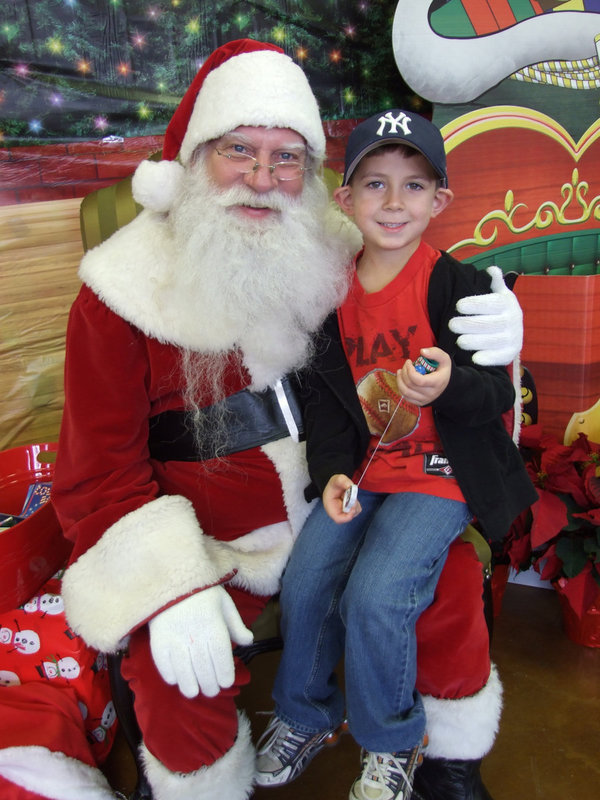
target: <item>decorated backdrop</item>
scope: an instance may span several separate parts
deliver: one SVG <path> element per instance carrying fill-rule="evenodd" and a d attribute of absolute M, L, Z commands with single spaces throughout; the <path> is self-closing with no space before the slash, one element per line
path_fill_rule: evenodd
<path fill-rule="evenodd" d="M 88 139 L 108 136 L 129 137 L 162 133 L 177 103 L 206 57 L 219 45 L 234 38 L 249 37 L 277 43 L 304 68 L 319 99 L 324 119 L 355 118 L 404 99 L 402 82 L 393 61 L 390 31 L 396 2 L 370 0 L 3 0 L 0 34 L 2 57 L 0 76 L 0 130 L 5 145 L 16 146 Z"/>
<path fill-rule="evenodd" d="M 576 430 L 587 427 L 600 393 L 600 229 L 600 0 L 36 0 L 1 0 L 0 15 L 0 448 L 55 437 L 62 412 L 62 368 L 66 315 L 78 286 L 77 267 L 83 248 L 79 219 L 81 198 L 87 196 L 110 224 L 123 224 L 119 210 L 128 204 L 108 201 L 100 189 L 113 185 L 115 197 L 128 199 L 128 178 L 141 160 L 161 149 L 165 124 L 200 64 L 218 44 L 243 36 L 276 42 L 306 70 L 319 100 L 325 122 L 330 168 L 341 169 L 346 138 L 356 120 L 392 104 L 433 116 L 446 140 L 451 184 L 458 198 L 430 229 L 433 243 L 481 266 L 493 262 L 523 274 L 515 287 L 525 310 L 525 359 L 537 381 L 541 423 L 560 436 L 576 414 Z"/>
<path fill-rule="evenodd" d="M 525 337 L 522 358 L 534 375 L 539 395 L 539 419 L 545 430 L 562 439 L 567 427 L 569 437 L 592 430 L 600 410 L 600 71 L 598 56 L 600 41 L 600 0 L 450 0 L 434 3 L 427 0 L 398 0 L 393 26 L 394 57 L 403 79 L 416 93 L 433 103 L 433 120 L 441 127 L 446 145 L 450 183 L 456 194 L 455 202 L 432 224 L 429 233 L 435 244 L 482 267 L 494 263 L 519 274 L 515 289 L 525 313 Z"/>

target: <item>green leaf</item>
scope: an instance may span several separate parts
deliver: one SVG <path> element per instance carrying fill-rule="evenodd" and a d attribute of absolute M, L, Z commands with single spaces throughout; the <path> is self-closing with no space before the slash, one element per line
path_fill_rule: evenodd
<path fill-rule="evenodd" d="M 556 553 L 563 563 L 563 570 L 567 578 L 571 578 L 579 574 L 584 568 L 588 560 L 588 558 L 585 552 L 582 540 L 566 538 L 560 538 L 556 545 Z"/>
<path fill-rule="evenodd" d="M 595 538 L 596 537 L 588 536 L 582 539 L 584 552 L 589 556 L 593 554 L 599 554 L 600 550 L 599 544 Z"/>

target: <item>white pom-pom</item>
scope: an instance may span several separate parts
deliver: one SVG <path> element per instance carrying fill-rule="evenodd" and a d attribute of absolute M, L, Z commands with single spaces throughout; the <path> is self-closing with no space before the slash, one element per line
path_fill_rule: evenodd
<path fill-rule="evenodd" d="M 147 209 L 157 212 L 164 213 L 170 210 L 174 200 L 180 190 L 184 169 L 180 163 L 167 160 L 156 162 L 146 160 L 140 163 L 135 172 L 132 179 L 132 193 L 135 201 Z"/>

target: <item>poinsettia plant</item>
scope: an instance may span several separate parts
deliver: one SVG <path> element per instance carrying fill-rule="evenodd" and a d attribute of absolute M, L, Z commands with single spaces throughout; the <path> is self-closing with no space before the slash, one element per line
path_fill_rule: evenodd
<path fill-rule="evenodd" d="M 515 570 L 522 570 L 533 566 L 543 579 L 551 580 L 564 589 L 567 583 L 574 580 L 572 590 L 582 594 L 576 605 L 594 602 L 600 586 L 600 444 L 591 441 L 581 432 L 572 444 L 564 445 L 551 436 L 544 434 L 538 425 L 523 428 L 520 445 L 526 456 L 527 469 L 538 491 L 539 500 L 516 519 L 505 541 L 504 551 Z"/>

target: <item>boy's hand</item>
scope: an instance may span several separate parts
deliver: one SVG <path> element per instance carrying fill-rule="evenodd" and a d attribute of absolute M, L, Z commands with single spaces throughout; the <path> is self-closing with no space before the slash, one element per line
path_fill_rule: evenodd
<path fill-rule="evenodd" d="M 423 406 L 429 404 L 442 394 L 447 386 L 450 379 L 452 364 L 450 356 L 444 351 L 437 347 L 431 347 L 421 349 L 421 355 L 427 358 L 439 362 L 436 371 L 423 375 L 416 371 L 411 360 L 407 360 L 403 366 L 397 373 L 398 391 L 406 401 L 418 406 Z"/>
<path fill-rule="evenodd" d="M 348 522 L 360 513 L 361 507 L 358 499 L 348 512 L 342 510 L 344 495 L 347 489 L 352 486 L 352 482 L 350 478 L 342 474 L 336 474 L 331 477 L 323 492 L 322 501 L 326 512 L 333 521 L 339 524 Z"/>

